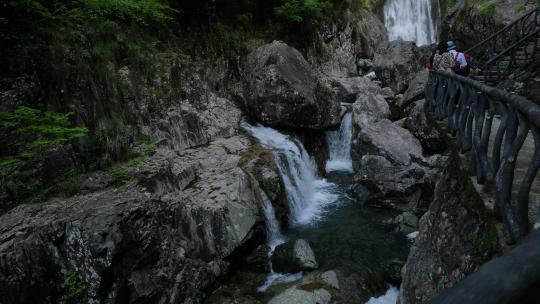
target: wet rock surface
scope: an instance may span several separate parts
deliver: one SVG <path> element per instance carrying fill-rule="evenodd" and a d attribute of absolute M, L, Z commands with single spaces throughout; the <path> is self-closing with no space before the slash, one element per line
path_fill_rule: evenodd
<path fill-rule="evenodd" d="M 273 43 L 262 46 L 248 56 L 244 78 L 244 92 L 245 104 L 248 114 L 264 124 L 275 127 L 294 128 L 325 129 L 339 124 L 340 105 L 327 87 L 323 84 L 310 65 L 297 50 L 281 42 L 275 41 Z"/>
<path fill-rule="evenodd" d="M 275 271 L 283 273 L 296 273 L 296 272 L 313 270 L 318 268 L 318 264 L 315 255 L 308 242 L 302 239 L 298 239 L 296 240 L 287 242 L 276 247 L 271 257 L 272 264 Z"/>

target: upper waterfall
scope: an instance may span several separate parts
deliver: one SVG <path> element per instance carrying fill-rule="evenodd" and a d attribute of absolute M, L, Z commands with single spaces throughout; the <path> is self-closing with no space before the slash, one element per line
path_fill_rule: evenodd
<path fill-rule="evenodd" d="M 418 46 L 435 43 L 437 38 L 437 32 L 435 20 L 433 13 L 433 2 L 437 0 L 387 0 L 383 6 L 385 24 L 388 30 L 390 41 L 397 40 L 414 41 Z"/>

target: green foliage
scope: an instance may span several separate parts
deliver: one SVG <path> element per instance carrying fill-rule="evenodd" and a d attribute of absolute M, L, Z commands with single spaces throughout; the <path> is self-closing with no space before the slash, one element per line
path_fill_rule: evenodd
<path fill-rule="evenodd" d="M 17 152 L 15 155 L 10 155 L 2 160 L 2 165 L 6 166 L 10 166 L 20 162 L 31 160 L 39 155 L 47 149 L 57 145 L 62 145 L 81 138 L 87 134 L 88 130 L 83 127 L 71 127 L 69 117 L 74 113 L 65 113 L 45 112 L 25 106 L 21 106 L 16 110 L 12 112 L 0 112 L 1 124 L 17 139 L 13 144 Z"/>
<path fill-rule="evenodd" d="M 126 184 L 127 182 L 131 180 L 131 175 L 124 169 L 120 167 L 116 166 L 110 169 L 109 172 L 114 184 L 118 186 Z"/>
<path fill-rule="evenodd" d="M 477 15 L 482 16 L 495 16 L 497 11 L 497 7 L 495 4 L 491 3 L 490 4 L 486 4 L 481 6 L 478 11 Z"/>
<path fill-rule="evenodd" d="M 286 0 L 283 4 L 279 6 L 274 9 L 277 16 L 281 17 L 289 21 L 296 23 L 300 23 L 305 21 L 316 22 L 322 17 L 326 10 L 327 10 L 331 7 L 331 3 L 326 0 Z"/>
<path fill-rule="evenodd" d="M 72 271 L 66 275 L 65 279 L 62 284 L 63 295 L 61 297 L 58 301 L 59 304 L 78 304 L 87 302 L 87 288 L 85 284 L 78 279 L 76 272 Z"/>

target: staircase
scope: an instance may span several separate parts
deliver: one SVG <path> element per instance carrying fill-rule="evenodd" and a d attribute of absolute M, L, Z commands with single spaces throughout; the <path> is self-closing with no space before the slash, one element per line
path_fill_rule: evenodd
<path fill-rule="evenodd" d="M 489 85 L 496 85 L 501 81 L 505 79 L 514 71 L 525 68 L 535 57 L 540 55 L 540 5 L 481 42 L 466 51 L 472 58 L 471 64 L 473 68 L 474 72 L 472 77 Z"/>

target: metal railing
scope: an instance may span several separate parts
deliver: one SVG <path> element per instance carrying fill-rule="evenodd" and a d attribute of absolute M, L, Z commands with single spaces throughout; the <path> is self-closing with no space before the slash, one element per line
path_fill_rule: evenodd
<path fill-rule="evenodd" d="M 510 236 L 516 241 L 523 239 L 530 230 L 529 215 L 529 198 L 533 182 L 540 167 L 540 106 L 525 98 L 515 94 L 511 94 L 493 87 L 487 86 L 477 81 L 448 72 L 432 71 L 426 88 L 426 98 L 429 110 L 435 113 L 438 119 L 446 119 L 446 131 L 455 136 L 458 149 L 462 152 L 470 152 L 470 175 L 476 176 L 478 184 L 493 183 L 495 200 Z M 534 140 L 534 151 L 526 173 L 522 178 L 514 200 L 512 196 L 512 190 L 516 177 L 514 172 L 518 155 L 530 131 Z M 501 120 L 491 144 L 489 143 L 495 119 Z"/>
<path fill-rule="evenodd" d="M 499 53 L 499 54 L 486 62 L 482 67 L 484 74 L 484 81 L 489 82 L 496 83 L 504 79 L 515 70 L 526 67 L 537 54 L 540 49 L 539 36 L 540 38 L 540 28 L 537 28 L 529 34 Z"/>
<path fill-rule="evenodd" d="M 540 23 L 540 6 L 537 6 L 511 23 L 474 46 L 465 51 L 466 53 L 470 54 L 473 59 L 471 65 L 474 67 L 480 67 L 484 63 L 493 58 L 499 55 L 510 46 L 514 44 L 523 38 L 529 35 L 539 27 Z"/>

